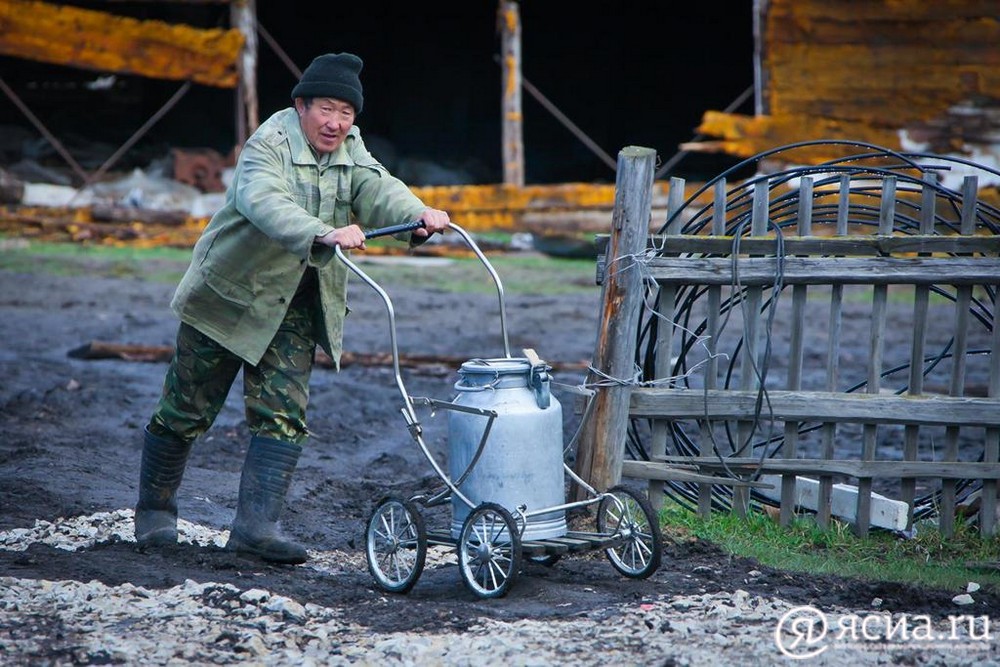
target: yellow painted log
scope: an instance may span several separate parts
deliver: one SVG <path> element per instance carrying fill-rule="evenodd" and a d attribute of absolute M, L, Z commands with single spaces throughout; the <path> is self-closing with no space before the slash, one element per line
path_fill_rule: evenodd
<path fill-rule="evenodd" d="M 867 120 L 873 123 L 898 127 L 904 123 L 938 117 L 950 107 L 962 101 L 977 97 L 986 97 L 1000 100 L 1000 46 L 995 47 L 995 62 L 962 61 L 955 49 L 915 45 L 887 47 L 864 47 L 857 45 L 825 45 L 797 44 L 774 47 L 768 59 L 772 78 L 769 90 L 769 111 L 770 115 L 800 114 Z"/>
<path fill-rule="evenodd" d="M 1000 23 L 996 3 L 985 0 L 944 0 L 931 3 L 919 0 L 829 2 L 825 0 L 774 0 L 767 5 L 763 37 L 764 67 L 766 71 L 765 111 L 772 116 L 796 114 L 858 120 L 897 128 L 906 123 L 940 118 L 949 107 L 974 97 L 1000 100 Z"/>
<path fill-rule="evenodd" d="M 204 29 L 152 20 L 139 20 L 103 12 L 28 0 L 0 0 L 0 54 L 55 64 L 98 71 L 131 74 L 160 79 L 185 80 L 217 87 L 236 87 L 237 81 L 236 61 L 243 44 L 243 37 L 238 30 Z"/>
<path fill-rule="evenodd" d="M 611 184 L 568 183 L 564 184 L 527 186 L 521 187 L 500 184 L 488 185 L 436 186 L 411 188 L 430 207 L 447 210 L 457 223 L 473 231 L 501 230 L 512 231 L 537 231 L 549 221 L 557 228 L 575 227 L 577 231 L 605 231 L 610 225 L 610 215 L 614 204 L 615 186 Z M 654 182 L 654 207 L 665 206 L 669 183 Z M 603 225 L 592 222 L 595 213 L 607 212 L 607 220 Z M 571 224 L 573 216 L 579 217 L 579 224 Z"/>
<path fill-rule="evenodd" d="M 899 137 L 895 129 L 875 127 L 863 122 L 853 122 L 821 117 L 804 115 L 762 116 L 756 117 L 712 111 L 704 112 L 702 121 L 697 130 L 700 134 L 721 138 L 715 141 L 686 144 L 682 148 L 695 149 L 704 152 L 722 152 L 742 157 L 750 157 L 771 148 L 807 140 L 834 139 L 846 139 L 873 144 L 896 150 L 900 149 Z M 862 152 L 857 146 L 820 145 L 795 150 L 795 160 L 813 163 L 832 159 Z"/>
<path fill-rule="evenodd" d="M 684 146 L 690 150 L 726 153 L 746 157 L 786 144 L 810 140 L 837 139 L 861 141 L 899 150 L 901 133 L 932 140 L 934 151 L 968 155 L 975 151 L 995 154 L 997 148 L 970 118 L 980 113 L 982 126 L 990 127 L 990 109 L 1000 102 L 1000 18 L 995 0 L 844 0 L 769 0 L 764 6 L 761 46 L 763 77 L 762 103 L 765 115 L 757 118 L 707 111 L 697 131 L 710 139 Z M 844 156 L 832 147 L 795 152 L 799 160 L 817 161 Z"/>

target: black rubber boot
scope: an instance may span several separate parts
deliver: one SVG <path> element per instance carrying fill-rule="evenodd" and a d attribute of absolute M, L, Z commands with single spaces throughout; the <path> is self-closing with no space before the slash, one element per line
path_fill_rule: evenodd
<path fill-rule="evenodd" d="M 174 544 L 178 541 L 177 526 L 177 490 L 181 482 L 191 448 L 191 443 L 154 435 L 146 428 L 141 462 L 138 503 L 135 508 L 134 521 L 136 542 L 141 547 Z"/>
<path fill-rule="evenodd" d="M 265 560 L 279 563 L 298 564 L 307 561 L 307 554 L 304 547 L 292 541 L 281 533 L 279 519 L 298 459 L 302 450 L 300 445 L 264 437 L 254 436 L 251 440 L 242 472 L 236 516 L 232 525 L 226 549 L 258 556 Z"/>

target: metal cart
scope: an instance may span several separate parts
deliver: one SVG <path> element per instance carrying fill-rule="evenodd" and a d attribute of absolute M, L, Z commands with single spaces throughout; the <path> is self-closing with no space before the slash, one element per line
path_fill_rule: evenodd
<path fill-rule="evenodd" d="M 516 581 L 524 560 L 551 566 L 565 555 L 603 549 L 614 568 L 627 578 L 648 578 L 661 565 L 662 539 L 656 517 L 645 497 L 622 485 L 600 493 L 575 474 L 563 459 L 572 444 L 562 447 L 561 413 L 553 414 L 552 406 L 559 404 L 549 393 L 549 367 L 530 350 L 515 358 L 510 354 L 503 287 L 497 272 L 468 233 L 453 223 L 449 228 L 461 237 L 489 272 L 498 293 L 504 357 L 471 360 L 462 365 L 458 399 L 447 401 L 409 395 L 400 373 L 394 309 L 389 295 L 337 247 L 334 253 L 349 269 L 378 293 L 387 308 L 395 383 L 402 397 L 401 412 L 409 433 L 444 486 L 437 492 L 409 497 L 387 496 L 379 500 L 366 524 L 365 541 L 368 568 L 377 586 L 387 592 L 406 593 L 415 585 L 425 565 L 428 546 L 455 547 L 461 576 L 468 589 L 481 598 L 503 597 Z M 449 412 L 449 466 L 440 465 L 427 447 L 416 408 Z M 569 530 L 565 521 L 566 511 L 597 505 L 595 531 Z M 452 504 L 452 526 L 433 530 L 425 525 L 420 509 Z M 535 444 L 556 438 L 557 459 L 525 460 L 541 449 Z M 367 238 L 412 231 L 423 223 L 416 222 L 367 231 Z M 587 493 L 586 500 L 565 502 L 565 479 L 567 475 Z M 548 505 L 536 495 L 545 482 L 558 484 L 558 500 Z M 530 448 L 519 457 L 503 458 L 505 450 L 530 440 Z M 455 440 L 464 440 L 464 449 L 455 449 Z"/>

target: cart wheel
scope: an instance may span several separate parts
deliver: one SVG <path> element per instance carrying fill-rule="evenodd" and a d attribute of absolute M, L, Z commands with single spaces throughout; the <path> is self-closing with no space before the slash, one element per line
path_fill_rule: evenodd
<path fill-rule="evenodd" d="M 458 545 L 458 551 L 460 571 L 466 586 L 480 598 L 498 598 L 506 595 L 516 578 L 520 568 L 521 550 L 521 541 L 511 514 L 503 507 L 494 503 L 482 503 L 469 514 L 463 524 Z"/>
<path fill-rule="evenodd" d="M 412 503 L 396 497 L 387 497 L 380 501 L 369 519 L 366 530 L 366 553 L 369 570 L 379 588 L 392 593 L 406 593 L 414 586 L 424 567 L 427 549 L 427 539 L 423 520 Z"/>
<path fill-rule="evenodd" d="M 647 499 L 631 490 L 621 486 L 616 486 L 610 490 L 600 502 L 597 516 L 597 528 L 600 533 L 626 538 L 620 546 L 606 548 L 606 555 L 614 567 L 624 576 L 639 579 L 646 578 L 659 568 L 662 554 L 662 538 L 656 518 Z"/>
<path fill-rule="evenodd" d="M 547 554 L 549 555 L 535 556 L 525 556 L 525 559 L 529 562 L 547 567 L 550 567 L 554 565 L 560 560 L 561 556 L 560 554 Z"/>

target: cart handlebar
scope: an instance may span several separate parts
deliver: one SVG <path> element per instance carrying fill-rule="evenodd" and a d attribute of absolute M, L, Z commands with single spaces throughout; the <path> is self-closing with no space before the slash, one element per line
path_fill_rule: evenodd
<path fill-rule="evenodd" d="M 333 250 L 337 258 L 341 261 L 355 274 L 376 291 L 383 301 L 388 315 L 395 381 L 404 399 L 406 414 L 416 423 L 416 417 L 413 411 L 412 401 L 403 384 L 399 364 L 399 356 L 396 338 L 395 313 L 391 299 L 382 287 L 349 259 L 340 246 L 336 245 Z M 449 223 L 449 228 L 461 237 L 482 263 L 490 275 L 496 287 L 499 301 L 501 331 L 505 357 L 511 358 L 506 322 L 506 310 L 503 286 L 497 273 L 487 258 L 469 234 L 461 227 L 453 223 Z M 424 225 L 423 221 L 414 221 L 375 229 L 366 232 L 366 238 L 388 235 L 416 229 Z"/>
<path fill-rule="evenodd" d="M 411 231 L 425 227 L 423 219 L 410 222 L 373 229 L 365 231 L 365 240 L 369 239 Z"/>

